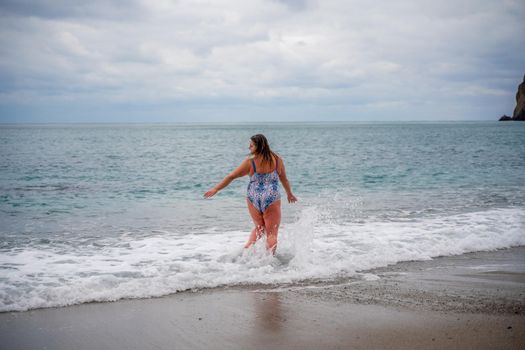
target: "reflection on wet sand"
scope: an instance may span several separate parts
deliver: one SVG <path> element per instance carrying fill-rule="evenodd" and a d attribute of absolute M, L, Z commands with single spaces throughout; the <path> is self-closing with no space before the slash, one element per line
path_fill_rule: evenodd
<path fill-rule="evenodd" d="M 283 313 L 281 297 L 281 293 L 263 293 L 265 294 L 254 293 L 254 299 L 256 315 L 256 332 L 263 332 L 267 331 L 276 332 L 281 332 L 286 318 Z"/>

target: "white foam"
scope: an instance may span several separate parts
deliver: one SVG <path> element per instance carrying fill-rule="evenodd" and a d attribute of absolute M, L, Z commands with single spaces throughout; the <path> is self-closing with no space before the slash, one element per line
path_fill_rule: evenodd
<path fill-rule="evenodd" d="M 380 279 L 381 278 L 377 275 L 369 273 L 362 273 L 364 274 L 360 274 L 360 276 L 363 280 L 370 281 L 375 281 Z"/>
<path fill-rule="evenodd" d="M 439 256 L 525 245 L 525 214 L 521 208 L 494 209 L 487 211 L 406 221 L 392 222 L 381 221 L 336 223 L 321 219 L 317 208 L 311 207 L 303 210 L 295 222 L 281 226 L 278 249 L 275 258 L 265 251 L 265 241 L 260 241 L 248 250 L 241 250 L 250 232 L 239 231 L 221 232 L 213 230 L 205 234 L 163 233 L 138 240 L 129 235 L 122 235 L 118 241 L 108 239 L 97 244 L 73 247 L 45 246 L 18 248 L 0 255 L 2 274 L 0 281 L 0 311 L 23 310 L 42 307 L 61 306 L 92 301 L 111 301 L 123 298 L 138 298 L 160 296 L 188 289 L 243 284 L 276 284 L 293 282 L 306 279 L 327 279 L 352 275 L 360 271 L 408 260 L 424 260 Z M 363 279 L 375 279 L 370 274 L 362 274 Z"/>

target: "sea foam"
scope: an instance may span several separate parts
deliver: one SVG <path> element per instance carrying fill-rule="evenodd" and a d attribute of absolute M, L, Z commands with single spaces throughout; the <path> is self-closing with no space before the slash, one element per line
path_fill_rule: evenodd
<path fill-rule="evenodd" d="M 433 257 L 525 245 L 525 212 L 520 208 L 495 209 L 461 214 L 394 221 L 361 220 L 357 222 L 335 223 L 321 216 L 318 207 L 306 207 L 295 221 L 281 226 L 276 257 L 266 252 L 264 238 L 247 250 L 242 249 L 250 232 L 238 231 L 219 232 L 216 228 L 197 234 L 182 234 L 178 232 L 157 232 L 141 239 L 125 234 L 88 244 L 28 244 L 0 253 L 0 266 L 2 273 L 0 280 L 0 311 L 18 311 L 46 307 L 62 306 L 94 301 L 112 301 L 124 298 L 142 298 L 162 296 L 180 291 L 229 285 L 272 284 L 285 284 L 309 279 L 324 280 L 360 275 L 370 279 L 377 278 L 361 271 L 409 260 L 425 260 Z"/>

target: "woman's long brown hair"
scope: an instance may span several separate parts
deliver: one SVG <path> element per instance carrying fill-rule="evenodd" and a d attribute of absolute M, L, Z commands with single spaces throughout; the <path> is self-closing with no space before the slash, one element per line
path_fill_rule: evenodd
<path fill-rule="evenodd" d="M 249 139 L 254 143 L 255 149 L 255 155 L 260 155 L 262 159 L 262 163 L 266 163 L 272 166 L 273 162 L 272 155 L 277 161 L 278 155 L 271 150 L 268 142 L 266 138 L 263 134 L 256 134 Z"/>

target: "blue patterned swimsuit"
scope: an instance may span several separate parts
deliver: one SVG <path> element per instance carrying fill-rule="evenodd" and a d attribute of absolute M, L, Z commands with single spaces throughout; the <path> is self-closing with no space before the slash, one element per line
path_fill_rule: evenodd
<path fill-rule="evenodd" d="M 247 190 L 247 197 L 257 210 L 262 213 L 273 203 L 281 198 L 278 185 L 279 177 L 277 170 L 278 168 L 278 160 L 276 157 L 276 166 L 275 170 L 269 173 L 257 173 L 254 160 L 252 158 L 252 164 L 254 172 L 250 179 Z"/>

